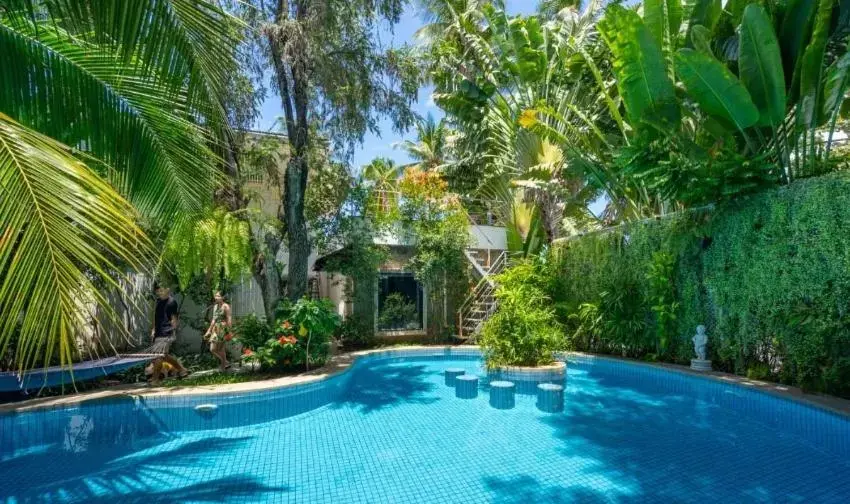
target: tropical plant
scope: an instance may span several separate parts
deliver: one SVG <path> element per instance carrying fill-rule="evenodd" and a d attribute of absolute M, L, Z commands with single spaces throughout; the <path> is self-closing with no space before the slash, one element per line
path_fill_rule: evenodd
<path fill-rule="evenodd" d="M 334 304 L 328 299 L 313 300 L 301 297 L 295 304 L 284 299 L 279 306 L 277 330 L 278 339 L 285 336 L 289 338 L 287 344 L 296 344 L 304 350 L 303 362 L 307 370 L 313 365 L 323 365 L 329 355 L 331 338 L 342 321 L 335 310 Z"/>
<path fill-rule="evenodd" d="M 587 210 L 587 202 L 595 197 L 597 190 L 588 188 L 582 171 L 573 167 L 570 154 L 561 148 L 563 138 L 552 144 L 545 135 L 558 133 L 564 137 L 586 137 L 585 131 L 600 132 L 592 111 L 596 104 L 589 72 L 584 78 L 572 71 L 574 51 L 566 46 L 566 39 L 583 46 L 594 42 L 585 20 L 594 16 L 598 6 L 592 4 L 576 22 L 543 24 L 536 18 L 508 17 L 497 2 L 489 2 L 480 7 L 480 14 L 474 23 L 448 9 L 446 22 L 452 26 L 443 39 L 430 45 L 430 74 L 436 85 L 435 102 L 444 109 L 457 130 L 456 159 L 444 169 L 451 188 L 473 199 L 482 199 L 503 222 L 510 221 L 515 201 L 537 208 L 538 222 L 547 241 L 560 237 L 565 216 L 576 222 L 594 220 Z M 538 107 L 564 120 L 552 128 L 537 115 Z M 597 150 L 592 142 L 582 148 Z"/>
<path fill-rule="evenodd" d="M 255 352 L 263 346 L 274 335 L 274 331 L 265 320 L 260 318 L 253 314 L 249 314 L 237 320 L 234 327 L 235 341 L 242 345 L 243 349 L 250 349 Z"/>
<path fill-rule="evenodd" d="M 422 170 L 442 170 L 450 160 L 450 137 L 451 133 L 444 120 L 436 121 L 430 113 L 425 120 L 418 121 L 416 126 L 417 132 L 417 142 L 406 140 L 397 145 L 415 161 L 401 168 L 412 167 Z"/>
<path fill-rule="evenodd" d="M 197 275 L 203 276 L 212 291 L 218 290 L 222 279 L 237 280 L 244 276 L 250 275 L 253 256 L 250 243 L 250 228 L 248 222 L 221 208 L 217 208 L 202 218 L 195 220 L 178 220 L 166 239 L 162 259 L 174 266 L 181 289 L 185 289 L 193 277 Z"/>
<path fill-rule="evenodd" d="M 414 254 L 407 265 L 421 284 L 429 291 L 428 302 L 428 331 L 433 337 L 442 336 L 450 323 L 452 310 L 468 287 L 466 271 L 468 263 L 464 253 L 470 242 L 467 216 L 457 195 L 447 192 L 447 184 L 439 172 L 407 168 L 399 183 L 400 199 L 398 232 L 414 246 Z"/>
<path fill-rule="evenodd" d="M 84 328 L 82 309 L 93 302 L 106 317 L 117 321 L 117 315 L 104 296 L 105 290 L 119 290 L 118 281 L 128 271 L 149 271 L 153 264 L 152 247 L 138 227 L 139 216 L 154 226 L 169 224 L 178 215 L 199 212 L 211 198 L 218 159 L 215 151 L 228 130 L 221 101 L 222 85 L 232 65 L 236 42 L 231 18 L 215 5 L 202 1 L 156 0 L 139 5 L 118 1 L 9 0 L 0 4 L 0 50 L 4 57 L 4 70 L 0 75 L 0 210 L 3 225 L 0 254 L 0 343 L 5 348 L 12 333 L 20 335 L 16 358 L 18 368 L 30 367 L 38 357 L 59 355 L 62 365 L 76 358 L 76 338 Z"/>
<path fill-rule="evenodd" d="M 533 263 L 525 262 L 511 268 L 497 278 L 498 287 L 495 294 L 498 304 L 498 309 L 493 316 L 485 322 L 479 341 L 487 368 L 493 368 L 503 366 L 537 366 L 551 364 L 554 360 L 554 352 L 563 349 L 565 342 L 561 328 L 556 320 L 554 311 L 551 307 L 551 300 L 541 287 L 542 280 Z"/>
<path fill-rule="evenodd" d="M 371 187 L 371 195 L 374 200 L 370 202 L 373 208 L 369 209 L 376 214 L 391 214 L 397 207 L 397 184 L 401 171 L 391 159 L 379 157 L 373 160 L 362 169 L 362 173 L 363 179 L 369 183 Z"/>

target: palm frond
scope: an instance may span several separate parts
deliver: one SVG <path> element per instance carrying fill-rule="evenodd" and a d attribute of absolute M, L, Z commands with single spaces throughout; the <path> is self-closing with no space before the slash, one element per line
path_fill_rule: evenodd
<path fill-rule="evenodd" d="M 152 264 L 152 247 L 135 222 L 135 210 L 107 182 L 74 156 L 69 148 L 47 137 L 31 131 L 0 112 L 0 237 L 0 353 L 4 352 L 13 337 L 17 334 L 16 361 L 20 369 L 28 368 L 41 361 L 46 365 L 55 359 L 64 365 L 69 364 L 77 352 L 75 336 L 83 332 L 83 311 L 89 304 L 97 304 L 114 321 L 117 317 L 97 285 L 118 288 L 117 278 L 129 269 L 144 271 Z"/>
<path fill-rule="evenodd" d="M 0 11 L 0 42 L 7 65 L 0 77 L 0 108 L 25 125 L 94 156 L 112 168 L 107 174 L 109 180 L 147 216 L 167 221 L 177 211 L 198 211 L 211 196 L 217 159 L 211 150 L 227 132 L 226 121 L 220 99 L 222 68 L 229 68 L 227 54 L 219 54 L 215 44 L 225 44 L 221 37 L 215 38 L 203 24 L 221 27 L 214 16 L 205 14 L 203 1 L 193 15 L 187 2 L 152 2 L 137 10 L 122 2 L 96 13 L 88 1 L 46 2 L 51 19 L 27 15 L 19 11 Z M 207 50 L 219 56 L 219 66 L 210 61 Z M 198 45 L 211 43 L 201 51 Z"/>

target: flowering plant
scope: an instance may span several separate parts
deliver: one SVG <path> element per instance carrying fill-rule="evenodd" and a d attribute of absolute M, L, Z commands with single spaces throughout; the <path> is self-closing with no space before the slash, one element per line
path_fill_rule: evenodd
<path fill-rule="evenodd" d="M 326 300 L 313 300 L 303 299 L 294 304 L 282 303 L 277 314 L 277 322 L 273 325 L 271 334 L 262 345 L 255 345 L 251 353 L 243 353 L 242 360 L 249 362 L 258 362 L 262 368 L 288 368 L 302 365 L 308 368 L 312 365 L 323 365 L 328 356 L 330 338 L 339 323 L 339 316 L 335 313 L 333 304 Z"/>

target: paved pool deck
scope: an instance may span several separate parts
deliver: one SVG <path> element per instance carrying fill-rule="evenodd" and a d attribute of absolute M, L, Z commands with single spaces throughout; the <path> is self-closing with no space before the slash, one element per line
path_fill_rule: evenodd
<path fill-rule="evenodd" d="M 287 387 L 321 380 L 348 369 L 360 355 L 420 349 L 424 350 L 471 349 L 476 346 L 420 345 L 347 352 L 334 355 L 325 366 L 296 375 L 265 380 L 227 384 L 195 386 L 154 387 L 146 385 L 128 384 L 61 396 L 37 398 L 0 405 L 0 413 L 26 412 L 30 410 L 72 407 L 85 402 L 117 398 L 144 396 L 175 396 L 241 393 Z M 775 383 L 749 379 L 745 377 L 716 371 L 706 372 L 693 371 L 687 366 L 663 363 L 654 363 L 611 356 L 575 353 L 577 355 L 587 355 L 595 358 L 625 361 L 647 366 L 662 368 L 668 371 L 689 374 L 758 390 L 781 397 L 797 401 L 850 418 L 850 400 L 829 396 L 805 393 L 799 388 Z"/>

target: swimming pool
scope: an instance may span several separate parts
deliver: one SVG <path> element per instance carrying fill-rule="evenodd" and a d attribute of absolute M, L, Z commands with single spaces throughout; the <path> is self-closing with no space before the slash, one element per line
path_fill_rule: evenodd
<path fill-rule="evenodd" d="M 79 407 L 0 416 L 0 502 L 135 502 L 462 503 L 593 502 L 848 502 L 850 497 L 850 422 L 841 416 L 739 386 L 627 362 L 581 356 L 568 357 L 564 413 L 539 412 L 531 395 L 517 395 L 515 409 L 492 409 L 478 354 L 470 349 L 385 351 L 359 359 L 350 370 L 324 381 L 286 389 L 235 395 L 152 397 L 87 403 Z M 460 367 L 483 378 L 477 399 L 458 399 L 442 378 L 446 367 Z M 214 413 L 199 414 L 194 407 L 208 402 L 218 405 Z"/>

